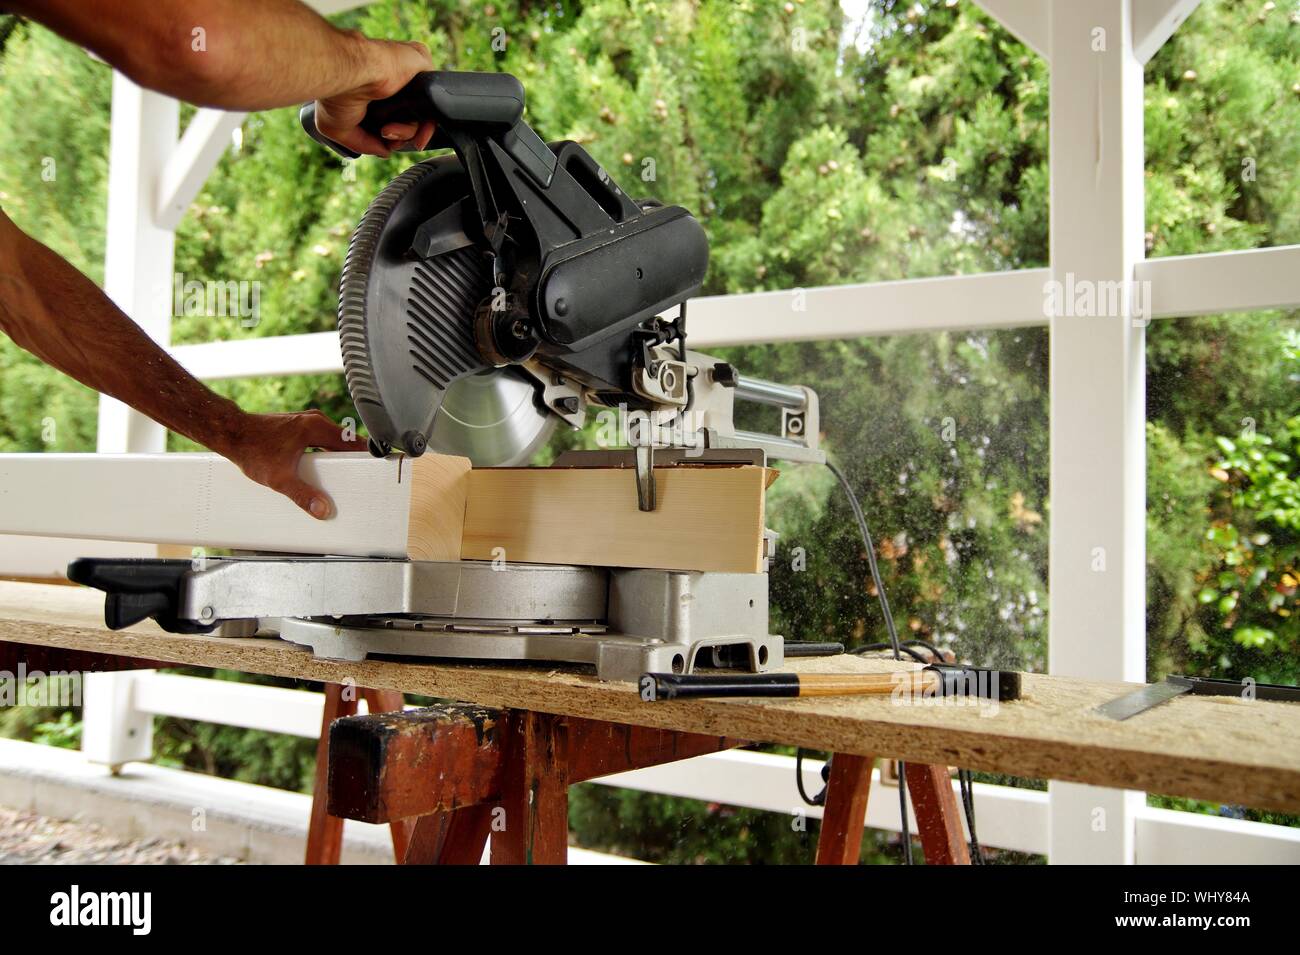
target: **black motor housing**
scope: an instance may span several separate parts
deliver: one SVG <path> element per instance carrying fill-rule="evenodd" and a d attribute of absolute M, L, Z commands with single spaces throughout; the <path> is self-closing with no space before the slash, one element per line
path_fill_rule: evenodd
<path fill-rule="evenodd" d="M 507 74 L 423 72 L 394 97 L 371 104 L 362 127 L 376 134 L 386 122 L 433 120 L 437 130 L 429 148 L 451 147 L 457 156 L 455 173 L 437 160 L 440 173 L 380 195 L 368 213 L 368 238 L 361 248 L 354 236 L 340 301 L 340 326 L 350 389 L 378 446 L 422 453 L 435 414 L 450 383 L 488 367 L 537 359 L 602 396 L 638 404 L 632 382 L 646 341 L 685 340 L 682 330 L 655 317 L 699 292 L 708 269 L 708 244 L 704 230 L 686 208 L 633 201 L 580 145 L 569 141 L 547 144 L 523 121 L 523 85 Z M 389 397 L 379 393 L 390 373 L 373 365 L 404 360 L 429 383 L 425 393 Z M 310 105 L 302 113 L 303 124 L 314 137 L 345 153 L 318 133 Z M 387 332 L 364 327 L 387 308 Z M 400 297 L 420 274 L 426 275 L 425 289 Z M 385 339 L 385 357 L 373 354 L 379 338 Z M 467 315 L 467 299 L 485 292 Z"/>

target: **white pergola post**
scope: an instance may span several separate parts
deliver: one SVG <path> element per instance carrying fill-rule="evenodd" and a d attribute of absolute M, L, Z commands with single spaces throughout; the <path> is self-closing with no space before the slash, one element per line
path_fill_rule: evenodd
<path fill-rule="evenodd" d="M 1144 173 L 1143 68 L 1134 50 L 1130 0 L 1051 0 L 1050 49 L 1050 247 L 1052 279 L 1066 299 L 1064 313 L 1051 317 L 1050 370 L 1050 605 L 1049 670 L 1056 675 L 1102 680 L 1145 681 L 1145 321 L 1134 315 L 1130 293 L 1136 265 L 1144 258 Z M 1054 863 L 1130 863 L 1134 857 L 1135 812 L 1145 801 L 1142 793 L 1055 782 L 1050 783 L 1049 860 Z M 1091 314 L 1071 314 L 1071 304 L 1087 306 L 1071 290 L 1085 296 L 1090 282 L 1093 295 Z M 1109 294 L 1116 282 L 1123 291 L 1116 299 Z"/>
<path fill-rule="evenodd" d="M 114 72 L 113 81 L 104 290 L 114 302 L 164 348 L 170 344 L 171 295 L 174 260 L 174 230 L 158 223 L 157 214 L 159 182 L 178 141 L 179 103 L 175 100 L 140 88 L 120 73 Z M 103 452 L 164 452 L 166 429 L 114 399 L 100 397 L 96 450 Z"/>
<path fill-rule="evenodd" d="M 158 223 L 159 187 L 178 142 L 179 102 L 141 88 L 116 71 L 113 76 L 104 290 L 114 302 L 164 348 L 170 344 L 175 228 Z M 82 749 L 89 760 L 118 768 L 125 762 L 152 758 L 152 716 L 136 712 L 131 702 L 136 671 L 85 674 Z M 166 429 L 111 397 L 100 396 L 96 450 L 105 453 L 165 451 Z"/>

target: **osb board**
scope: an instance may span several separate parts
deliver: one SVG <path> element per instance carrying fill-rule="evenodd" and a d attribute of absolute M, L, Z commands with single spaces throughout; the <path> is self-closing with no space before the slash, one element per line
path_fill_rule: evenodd
<path fill-rule="evenodd" d="M 574 670 L 377 661 L 341 663 L 313 659 L 309 652 L 275 639 L 231 639 L 167 634 L 147 623 L 113 634 L 102 627 L 102 594 L 47 585 L 0 582 L 0 640 L 167 660 L 185 664 L 390 689 L 501 707 L 513 707 L 728 737 L 1072 781 L 1300 812 L 1300 705 L 1184 696 L 1122 723 L 1092 713 L 1094 707 L 1134 687 L 1130 684 L 1088 682 L 1026 674 L 1023 699 L 994 709 L 937 705 L 900 705 L 886 697 L 810 698 L 797 700 L 642 702 L 631 684 L 605 684 Z M 796 662 L 790 669 L 805 672 L 889 670 L 896 666 L 888 661 L 840 657 Z"/>

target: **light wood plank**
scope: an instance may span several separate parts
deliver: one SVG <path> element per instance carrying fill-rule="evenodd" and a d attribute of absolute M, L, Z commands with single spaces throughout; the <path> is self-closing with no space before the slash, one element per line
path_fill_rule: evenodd
<path fill-rule="evenodd" d="M 470 463 L 466 458 L 436 454 L 426 454 L 409 462 L 411 495 L 408 515 L 406 556 L 416 560 L 459 560 L 469 487 Z"/>
<path fill-rule="evenodd" d="M 815 749 L 1142 790 L 1293 812 L 1300 812 L 1300 705 L 1186 695 L 1122 723 L 1097 715 L 1093 709 L 1135 685 L 1025 674 L 1023 699 L 994 708 L 935 704 L 902 705 L 886 697 L 831 697 L 779 700 L 705 700 L 644 704 L 633 685 L 604 683 L 574 669 L 377 661 L 350 663 L 314 659 L 308 651 L 277 640 L 171 635 L 149 622 L 115 633 L 102 625 L 102 595 L 92 591 L 48 585 L 0 582 L 0 640 L 164 660 L 176 663 L 396 690 L 496 707 L 513 707 L 693 733 L 773 742 Z M 800 673 L 878 672 L 898 667 L 890 661 L 842 657 L 797 661 L 786 668 Z"/>
<path fill-rule="evenodd" d="M 679 466 L 655 469 L 658 505 L 652 513 L 638 510 L 634 471 L 614 468 L 476 469 L 471 472 L 461 557 L 473 559 L 752 573 L 761 571 L 765 488 L 770 471 L 759 467 Z"/>

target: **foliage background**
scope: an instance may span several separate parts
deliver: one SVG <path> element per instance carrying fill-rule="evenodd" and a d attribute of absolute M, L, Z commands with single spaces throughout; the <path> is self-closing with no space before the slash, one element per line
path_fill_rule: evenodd
<path fill-rule="evenodd" d="M 1047 265 L 1047 67 L 967 0 L 857 0 L 846 14 L 835 0 L 618 0 L 476 5 L 446 0 L 387 0 L 338 19 L 376 36 L 423 39 L 447 68 L 508 70 L 526 82 L 529 120 L 546 139 L 578 139 L 628 187 L 696 210 L 711 236 L 710 295 Z M 1047 332 L 1031 329 L 735 348 L 726 353 L 750 374 L 815 385 L 822 397 L 824 441 L 850 474 L 873 524 L 890 595 L 913 636 L 949 646 L 971 662 L 1044 669 L 1047 614 Z M 1154 322 L 1148 330 L 1148 675 L 1180 672 L 1291 683 L 1300 675 L 1296 610 L 1300 353 L 1295 314 L 1264 313 Z M 1148 65 L 1146 82 L 1147 246 L 1151 257 L 1300 242 L 1300 4 L 1246 5 L 1207 0 Z M 178 233 L 176 268 L 188 278 L 262 282 L 262 323 L 250 331 L 235 318 L 177 317 L 177 343 L 327 330 L 333 325 L 336 280 L 349 234 L 370 199 L 410 158 L 342 164 L 304 138 L 290 109 L 250 116 L 241 141 L 209 179 Z M 39 28 L 2 18 L 0 30 L 0 202 L 20 225 L 102 279 L 109 71 Z M 775 486 L 771 511 L 783 548 L 772 574 L 775 627 L 791 638 L 882 639 L 881 623 L 847 507 L 821 469 L 791 468 Z M 0 451 L 93 449 L 94 395 L 0 341 Z M 574 827 L 592 845 L 621 845 L 672 832 L 640 854 L 679 860 L 717 857 L 681 836 L 702 810 L 658 797 L 592 791 L 576 800 Z M 276 756 L 254 733 L 192 731 L 181 761 L 292 786 L 306 779 L 304 757 Z M 231 381 L 218 386 L 252 410 L 289 410 L 316 405 L 340 417 L 351 412 L 341 376 Z M 803 843 L 759 814 L 739 814 L 737 825 L 765 833 L 740 855 L 753 859 L 801 858 Z M 44 156 L 57 160 L 56 181 L 39 176 Z M 790 568 L 794 547 L 805 549 L 807 571 Z M 42 442 L 44 419 L 56 421 L 56 440 Z M 493 29 L 505 30 L 505 50 L 492 49 Z M 656 177 L 638 183 L 649 157 Z"/>

